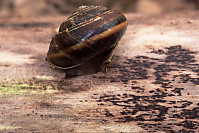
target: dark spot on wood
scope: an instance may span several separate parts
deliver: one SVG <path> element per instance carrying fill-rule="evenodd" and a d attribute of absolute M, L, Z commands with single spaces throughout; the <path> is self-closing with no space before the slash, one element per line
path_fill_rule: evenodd
<path fill-rule="evenodd" d="M 164 51 L 160 49 L 157 50 L 153 49 L 154 50 L 149 53 L 161 54 L 164 54 Z"/>
<path fill-rule="evenodd" d="M 188 129 L 198 129 L 199 123 L 195 121 L 193 121 L 185 120 L 185 121 L 178 123 L 177 123 L 174 125 L 181 126 L 182 126 Z"/>
<path fill-rule="evenodd" d="M 181 93 L 181 91 L 185 88 L 176 88 L 173 90 L 171 91 L 178 94 L 178 96 L 179 96 L 183 95 Z"/>

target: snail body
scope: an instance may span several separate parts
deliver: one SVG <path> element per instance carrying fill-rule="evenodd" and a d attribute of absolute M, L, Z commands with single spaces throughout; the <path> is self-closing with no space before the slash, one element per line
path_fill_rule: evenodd
<path fill-rule="evenodd" d="M 77 73 L 77 69 L 81 69 L 84 67 L 92 69 L 93 72 L 101 71 L 106 72 L 106 67 L 109 63 L 111 59 L 118 42 L 126 31 L 127 23 L 126 19 L 124 15 L 118 11 L 111 10 L 105 7 L 99 6 L 81 6 L 65 21 L 61 25 L 58 33 L 52 38 L 47 55 L 47 59 L 52 66 L 52 67 L 62 69 L 68 70 L 72 70 L 76 69 L 76 74 L 74 73 L 71 75 L 82 75 Z"/>

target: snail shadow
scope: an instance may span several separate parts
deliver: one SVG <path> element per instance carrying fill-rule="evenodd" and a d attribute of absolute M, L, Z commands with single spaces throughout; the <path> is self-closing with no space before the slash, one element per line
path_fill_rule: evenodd
<path fill-rule="evenodd" d="M 75 78 L 79 76 L 90 75 L 94 74 L 98 72 L 103 72 L 105 73 L 107 68 L 105 67 L 107 67 L 105 63 L 104 65 L 104 61 L 103 61 L 99 58 L 95 58 L 93 59 L 88 61 L 83 63 L 84 64 L 79 65 L 79 66 L 64 70 L 65 69 L 62 69 L 58 70 L 64 73 L 65 73 L 65 79 L 71 79 Z"/>
<path fill-rule="evenodd" d="M 107 67 L 110 65 L 112 57 L 115 47 L 110 49 L 106 51 L 105 51 L 102 53 L 93 58 L 90 58 L 92 59 L 86 61 L 79 65 L 71 68 L 69 69 L 58 69 L 61 71 L 65 73 L 66 75 L 65 74 L 65 79 L 76 78 L 74 77 L 86 75 L 91 75 L 95 73 L 100 72 L 106 73 L 107 71 Z"/>

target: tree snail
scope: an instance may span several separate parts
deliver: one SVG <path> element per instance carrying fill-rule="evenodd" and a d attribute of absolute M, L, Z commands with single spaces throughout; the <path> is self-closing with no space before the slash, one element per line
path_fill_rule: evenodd
<path fill-rule="evenodd" d="M 47 55 L 47 59 L 53 68 L 64 69 L 66 73 L 66 77 L 69 76 L 81 75 L 98 72 L 106 72 L 107 66 L 110 62 L 115 49 L 117 45 L 119 40 L 121 39 L 125 32 L 127 27 L 127 21 L 124 15 L 118 11 L 108 9 L 108 8 L 100 6 L 95 6 L 82 6 L 77 9 L 67 20 L 62 23 L 57 34 L 52 38 Z"/>

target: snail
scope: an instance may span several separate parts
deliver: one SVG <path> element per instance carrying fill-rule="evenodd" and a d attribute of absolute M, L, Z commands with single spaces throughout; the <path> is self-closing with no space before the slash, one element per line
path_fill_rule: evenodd
<path fill-rule="evenodd" d="M 51 65 L 54 68 L 65 70 L 66 74 L 66 77 L 81 75 L 98 72 L 102 72 L 106 73 L 107 67 L 110 63 L 114 52 L 119 40 L 121 39 L 125 32 L 127 27 L 127 22 L 126 18 L 123 14 L 118 11 L 108 9 L 107 7 L 99 6 L 95 6 L 81 6 L 65 21 L 60 25 L 58 33 L 52 38 L 47 55 L 47 60 Z"/>

